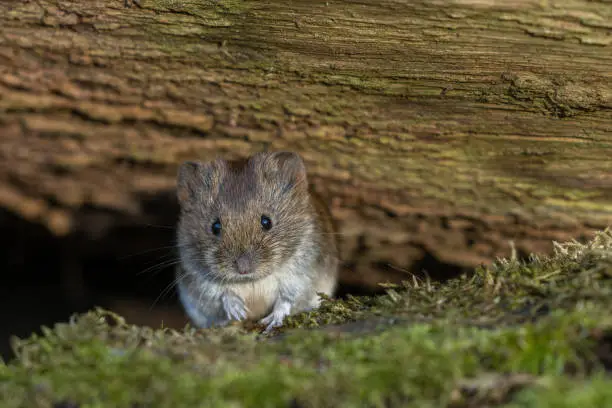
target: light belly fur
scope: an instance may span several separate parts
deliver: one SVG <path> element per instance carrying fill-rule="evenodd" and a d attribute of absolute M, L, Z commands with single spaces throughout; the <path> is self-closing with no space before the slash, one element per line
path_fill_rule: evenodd
<path fill-rule="evenodd" d="M 279 294 L 279 286 L 277 278 L 273 276 L 269 276 L 260 280 L 253 282 L 240 283 L 231 285 L 232 290 L 243 299 L 248 310 L 248 318 L 253 319 L 258 319 L 263 317 L 270 313 Z"/>

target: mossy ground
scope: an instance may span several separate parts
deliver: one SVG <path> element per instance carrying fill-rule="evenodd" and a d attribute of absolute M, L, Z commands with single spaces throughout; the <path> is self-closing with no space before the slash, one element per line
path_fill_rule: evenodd
<path fill-rule="evenodd" d="M 15 341 L 16 359 L 0 366 L 0 399 L 2 407 L 314 407 L 464 407 L 487 406 L 522 407 L 612 407 L 612 379 L 608 373 L 612 365 L 612 231 L 604 231 L 587 244 L 573 243 L 558 244 L 552 257 L 533 257 L 525 263 L 511 257 L 444 284 L 415 279 L 400 287 L 389 287 L 385 296 L 325 301 L 319 310 L 291 317 L 276 335 L 262 337 L 254 327 L 238 325 L 212 330 L 154 330 L 127 325 L 121 317 L 99 309 L 44 331 L 44 335 Z"/>

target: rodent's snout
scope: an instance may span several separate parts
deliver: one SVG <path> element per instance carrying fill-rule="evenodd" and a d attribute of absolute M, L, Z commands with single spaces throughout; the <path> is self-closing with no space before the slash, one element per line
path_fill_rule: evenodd
<path fill-rule="evenodd" d="M 252 252 L 246 252 L 239 255 L 236 259 L 234 263 L 237 270 L 239 274 L 244 275 L 250 274 L 254 272 L 255 268 L 255 261 Z"/>

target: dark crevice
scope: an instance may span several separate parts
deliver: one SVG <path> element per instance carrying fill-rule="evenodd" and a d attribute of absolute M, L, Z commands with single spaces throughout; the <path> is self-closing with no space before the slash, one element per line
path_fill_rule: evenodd
<path fill-rule="evenodd" d="M 456 277 L 462 274 L 473 270 L 473 268 L 467 268 L 445 262 L 440 260 L 430 253 L 424 250 L 424 256 L 419 260 L 414 263 L 411 269 L 412 273 L 419 277 L 425 276 L 435 281 L 441 281 L 443 282 Z"/>

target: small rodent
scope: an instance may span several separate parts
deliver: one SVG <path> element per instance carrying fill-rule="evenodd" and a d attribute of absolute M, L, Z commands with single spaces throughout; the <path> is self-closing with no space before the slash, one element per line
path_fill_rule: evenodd
<path fill-rule="evenodd" d="M 210 162 L 187 161 L 180 165 L 177 178 L 177 195 L 180 207 L 177 235 L 180 262 L 176 272 L 177 288 L 180 300 L 189 318 L 197 327 L 223 326 L 231 320 L 258 320 L 266 326 L 265 332 L 281 325 L 285 316 L 317 307 L 320 301 L 318 291 L 332 297 L 336 287 L 339 261 L 335 229 L 328 208 L 309 186 L 305 164 L 298 154 L 291 152 L 265 152 L 256 154 L 247 159 L 231 161 L 220 159 Z"/>

